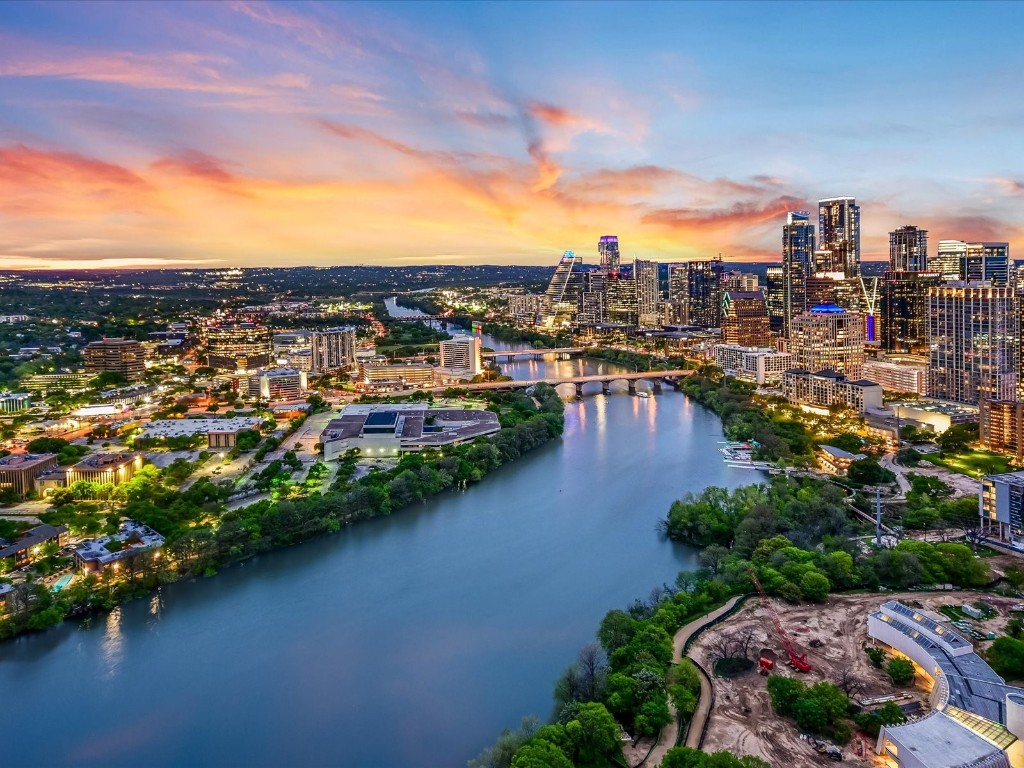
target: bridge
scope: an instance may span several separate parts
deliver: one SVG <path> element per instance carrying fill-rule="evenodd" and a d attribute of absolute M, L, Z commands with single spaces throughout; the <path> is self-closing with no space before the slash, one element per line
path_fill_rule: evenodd
<path fill-rule="evenodd" d="M 691 369 L 673 369 L 673 370 L 585 375 L 570 377 L 553 377 L 456 385 L 452 388 L 470 391 L 504 390 L 527 388 L 542 383 L 554 386 L 565 384 L 574 384 L 577 396 L 583 396 L 583 386 L 588 383 L 597 382 L 602 384 L 602 394 L 608 394 L 612 383 L 619 381 L 627 381 L 629 394 L 636 394 L 636 381 L 646 381 L 650 383 L 655 394 L 661 392 L 663 383 L 673 384 L 680 378 L 691 376 L 696 372 Z M 449 387 L 436 387 L 429 391 L 443 393 Z"/>
<path fill-rule="evenodd" d="M 538 359 L 547 355 L 556 355 L 565 358 L 583 353 L 583 348 L 577 347 L 565 347 L 561 348 L 550 348 L 507 350 L 501 350 L 481 353 L 482 359 L 503 360 L 512 360 L 518 358 Z"/>
<path fill-rule="evenodd" d="M 412 314 L 410 315 L 390 316 L 388 320 L 396 322 L 418 322 L 436 320 L 450 321 L 450 318 L 435 315 L 421 314 Z"/>

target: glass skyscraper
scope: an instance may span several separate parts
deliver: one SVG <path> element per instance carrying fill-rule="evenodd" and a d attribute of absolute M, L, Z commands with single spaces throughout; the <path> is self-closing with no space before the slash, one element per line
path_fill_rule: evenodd
<path fill-rule="evenodd" d="M 599 238 L 598 249 L 601 269 L 608 271 L 618 271 L 621 263 L 619 245 L 617 236 L 613 235 L 604 235 Z"/>
<path fill-rule="evenodd" d="M 842 272 L 846 278 L 859 277 L 861 256 L 860 237 L 860 209 L 853 197 L 838 197 L 819 201 L 819 249 L 831 252 L 831 264 L 829 268 L 820 271 L 833 272 Z"/>
<path fill-rule="evenodd" d="M 907 225 L 889 233 L 890 249 L 890 271 L 897 272 L 922 272 L 928 270 L 927 257 L 927 231 L 912 225 Z"/>
<path fill-rule="evenodd" d="M 790 330 L 790 323 L 793 316 L 807 309 L 806 283 L 812 269 L 812 259 L 815 249 L 815 232 L 814 225 L 810 223 L 810 214 L 806 212 L 788 212 L 786 223 L 783 228 L 782 276 L 783 280 L 783 332 L 788 338 Z"/>

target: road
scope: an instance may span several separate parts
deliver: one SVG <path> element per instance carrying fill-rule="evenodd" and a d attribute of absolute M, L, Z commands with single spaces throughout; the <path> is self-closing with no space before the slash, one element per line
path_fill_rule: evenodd
<path fill-rule="evenodd" d="M 683 626 L 675 635 L 673 641 L 673 664 L 681 663 L 685 646 L 691 637 L 705 627 L 733 609 L 742 596 L 737 596 L 732 598 L 716 610 Z M 705 676 L 700 674 L 701 686 L 700 698 L 687 732 L 686 746 L 698 748 L 704 725 L 711 713 L 713 688 Z M 659 740 L 642 765 L 654 767 L 661 764 L 668 750 L 676 745 L 679 724 L 677 714 L 670 700 L 669 705 L 672 718 L 669 724 L 662 729 Z"/>
<path fill-rule="evenodd" d="M 618 381 L 622 380 L 629 381 L 685 377 L 692 376 L 696 372 L 691 369 L 664 370 L 623 373 L 613 373 L 559 378 L 555 377 L 537 379 L 517 380 L 471 384 L 461 384 L 453 386 L 457 389 L 470 391 L 489 390 L 530 387 L 540 383 L 546 383 L 554 386 L 567 383 L 580 383 Z M 453 387 L 435 387 L 424 391 L 441 392 Z"/>
<path fill-rule="evenodd" d="M 889 452 L 882 457 L 879 463 L 882 467 L 894 473 L 901 494 L 896 497 L 889 500 L 902 500 L 912 487 L 910 481 L 907 479 L 904 468 L 895 461 L 896 452 Z"/>

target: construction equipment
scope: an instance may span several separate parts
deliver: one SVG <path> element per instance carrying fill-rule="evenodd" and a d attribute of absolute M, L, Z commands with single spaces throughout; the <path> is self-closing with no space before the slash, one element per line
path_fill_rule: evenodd
<path fill-rule="evenodd" d="M 752 567 L 749 572 L 753 582 L 756 587 L 764 605 L 768 612 L 777 634 L 782 641 L 788 655 L 789 665 L 799 672 L 810 672 L 813 668 L 808 661 L 806 654 L 798 654 L 794 646 L 782 625 L 781 621 L 763 587 L 755 571 Z"/>
<path fill-rule="evenodd" d="M 774 660 L 763 656 L 759 658 L 759 674 L 766 677 L 774 667 Z"/>

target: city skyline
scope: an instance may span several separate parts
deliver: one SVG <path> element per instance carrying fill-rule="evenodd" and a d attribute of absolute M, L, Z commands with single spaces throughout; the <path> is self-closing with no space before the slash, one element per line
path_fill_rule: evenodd
<path fill-rule="evenodd" d="M 781 260 L 778 232 L 788 211 L 814 210 L 816 201 L 850 194 L 862 208 L 862 260 L 886 260 L 890 232 L 909 223 L 929 231 L 933 248 L 941 240 L 1018 242 L 1024 171 L 1016 162 L 1021 109 L 1014 75 L 1024 61 L 1013 43 L 1015 8 L 998 4 L 889 5 L 736 3 L 667 5 L 237 4 L 5 4 L 0 15 L 0 260 L 10 268 L 137 267 L 472 263 L 552 264 L 567 247 L 594 264 L 599 235 L 618 234 L 623 262 L 707 260 L 721 253 L 729 262 Z M 949 35 L 986 41 L 967 58 L 946 56 L 938 42 Z M 763 43 L 802 28 L 814 32 L 766 57 Z M 793 99 L 778 98 L 783 81 L 793 89 Z M 902 29 L 899 37 L 878 34 L 887 25 Z"/>

